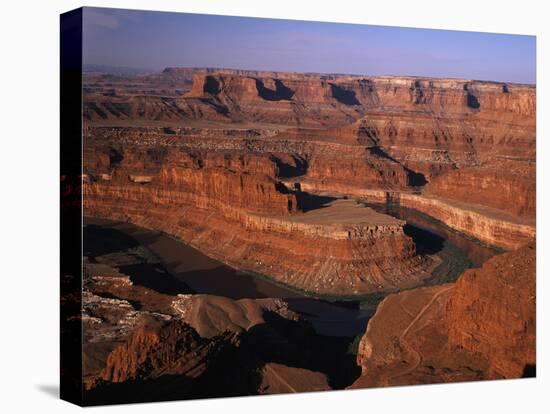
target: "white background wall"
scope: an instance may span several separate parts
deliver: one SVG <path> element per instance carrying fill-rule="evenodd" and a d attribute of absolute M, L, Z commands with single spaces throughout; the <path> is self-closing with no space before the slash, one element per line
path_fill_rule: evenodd
<path fill-rule="evenodd" d="M 0 411 L 7 413 L 26 412 L 74 412 L 77 408 L 57 399 L 58 379 L 58 257 L 59 73 L 59 13 L 84 5 L 72 0 L 38 1 L 4 1 L 1 14 L 0 83 L 0 195 Z M 548 349 L 548 301 L 548 220 L 545 215 L 549 208 L 548 191 L 543 185 L 549 182 L 549 85 L 550 81 L 548 15 L 544 1 L 517 0 L 513 1 L 336 0 L 330 1 L 268 0 L 201 0 L 87 0 L 85 5 L 327 21 L 415 27 L 486 31 L 537 35 L 538 153 L 537 171 L 538 187 L 538 344 L 537 379 L 331 392 L 269 397 L 256 397 L 120 406 L 90 409 L 121 412 L 245 412 L 278 413 L 310 412 L 461 413 L 490 413 L 549 412 Z"/>

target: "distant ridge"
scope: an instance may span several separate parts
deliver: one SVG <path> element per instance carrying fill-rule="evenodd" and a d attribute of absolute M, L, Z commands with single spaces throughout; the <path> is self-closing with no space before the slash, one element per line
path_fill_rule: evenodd
<path fill-rule="evenodd" d="M 95 73 L 100 74 L 122 76 L 136 76 L 155 75 L 182 80 L 192 79 L 194 73 L 215 74 L 221 74 L 237 76 L 264 77 L 278 78 L 282 79 L 298 75 L 308 78 L 318 78 L 329 81 L 345 78 L 354 79 L 363 78 L 421 80 L 442 80 L 468 82 L 478 82 L 487 84 L 504 85 L 512 85 L 537 88 L 535 84 L 498 81 L 482 79 L 469 79 L 449 77 L 409 75 L 389 75 L 346 73 L 314 72 L 278 71 L 217 67 L 170 66 L 161 70 L 96 64 L 83 64 L 83 72 L 89 74 Z"/>
<path fill-rule="evenodd" d="M 115 75 L 145 75 L 159 73 L 159 70 L 127 67 L 111 66 L 107 65 L 93 64 L 83 64 L 83 73 L 97 73 Z"/>
<path fill-rule="evenodd" d="M 164 76 L 191 78 L 194 73 L 215 74 L 221 74 L 237 76 L 284 78 L 293 78 L 297 75 L 307 78 L 319 78 L 323 80 L 333 80 L 345 78 L 354 79 L 362 78 L 379 79 L 434 80 L 444 80 L 464 82 L 478 82 L 487 84 L 502 85 L 513 85 L 531 87 L 536 87 L 535 84 L 499 81 L 480 79 L 470 79 L 450 77 L 410 75 L 383 75 L 373 74 L 314 72 L 278 71 L 247 69 L 239 69 L 220 67 L 167 67 L 160 72 Z"/>

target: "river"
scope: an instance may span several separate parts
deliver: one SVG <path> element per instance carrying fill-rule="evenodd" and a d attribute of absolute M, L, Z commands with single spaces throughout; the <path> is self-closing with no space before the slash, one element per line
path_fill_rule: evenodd
<path fill-rule="evenodd" d="M 289 308 L 311 322 L 315 330 L 322 335 L 349 337 L 364 333 L 367 323 L 382 295 L 352 300 L 329 300 L 325 298 L 315 298 L 256 275 L 252 275 L 232 268 L 205 255 L 196 249 L 168 235 L 126 223 L 94 218 L 86 218 L 84 224 L 84 254 L 90 258 L 123 251 L 141 246 L 151 252 L 156 259 L 156 263 L 145 263 L 119 267 L 120 271 L 129 275 L 134 283 L 168 294 L 195 293 L 225 296 L 233 299 L 250 298 L 282 298 L 289 304 Z M 466 268 L 479 266 L 498 251 L 453 231 L 443 224 L 421 213 L 401 207 L 369 204 L 371 208 L 408 221 L 404 231 L 412 237 L 420 254 L 439 255 L 443 260 L 427 283 L 438 284 L 455 280 Z"/>

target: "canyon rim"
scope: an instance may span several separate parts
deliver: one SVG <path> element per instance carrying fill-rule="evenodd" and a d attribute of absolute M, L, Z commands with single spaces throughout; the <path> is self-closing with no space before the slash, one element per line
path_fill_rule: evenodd
<path fill-rule="evenodd" d="M 530 70 L 536 56 L 515 72 L 503 70 L 499 49 L 506 46 L 509 54 L 532 49 L 535 37 L 502 35 L 369 26 L 91 8 L 84 8 L 62 15 L 62 241 L 61 280 L 62 398 L 85 405 L 236 396 L 528 377 L 536 374 L 536 87 Z M 425 38 L 447 39 L 445 52 Z M 402 46 L 391 47 L 397 37 Z"/>

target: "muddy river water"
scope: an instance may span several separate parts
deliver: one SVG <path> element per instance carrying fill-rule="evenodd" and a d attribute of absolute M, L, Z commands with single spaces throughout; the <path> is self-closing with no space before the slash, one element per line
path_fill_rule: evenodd
<path fill-rule="evenodd" d="M 190 292 L 223 296 L 234 299 L 275 297 L 285 299 L 291 309 L 299 313 L 312 324 L 315 330 L 322 335 L 351 337 L 363 333 L 380 297 L 345 300 L 338 298 L 314 298 L 304 293 L 280 285 L 260 276 L 248 274 L 230 267 L 205 255 L 196 249 L 163 233 L 142 228 L 131 224 L 87 217 L 84 222 L 84 254 L 89 257 L 118 252 L 141 246 L 151 252 L 157 259 L 154 264 L 146 263 L 119 268 L 122 272 L 128 274 L 133 282 L 165 293 L 174 294 Z M 466 268 L 479 266 L 498 251 L 453 231 L 441 223 L 413 210 L 394 206 L 380 205 L 368 205 L 376 210 L 406 220 L 405 232 L 412 237 L 420 254 L 437 254 L 443 260 L 427 283 L 438 284 L 455 280 Z"/>

